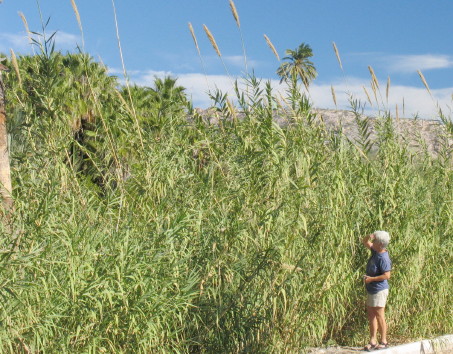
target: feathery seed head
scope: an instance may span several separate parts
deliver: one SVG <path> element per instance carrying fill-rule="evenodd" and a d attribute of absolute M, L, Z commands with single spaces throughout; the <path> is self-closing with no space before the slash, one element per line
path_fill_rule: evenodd
<path fill-rule="evenodd" d="M 390 85 L 390 76 L 388 76 L 386 90 L 386 101 L 388 102 L 389 93 Z"/>
<path fill-rule="evenodd" d="M 272 51 L 276 57 L 279 62 L 280 60 L 279 56 L 274 46 L 269 38 L 265 33 L 264 36 L 264 37 L 267 43 L 267 44 Z"/>
<path fill-rule="evenodd" d="M 207 35 L 208 38 L 211 43 L 211 44 L 215 50 L 218 56 L 221 57 L 221 53 L 217 44 L 214 37 L 206 25 L 203 25 L 204 30 Z"/>
<path fill-rule="evenodd" d="M 24 25 L 25 29 L 27 33 L 27 36 L 29 40 L 29 43 L 32 43 L 31 34 L 29 28 L 28 23 L 25 16 L 22 12 L 18 12 L 18 13 L 21 18 Z"/>
<path fill-rule="evenodd" d="M 363 88 L 363 89 L 367 97 L 368 101 L 372 107 L 372 102 L 369 94 L 366 88 L 365 87 L 364 85 Z"/>
<path fill-rule="evenodd" d="M 198 52 L 199 52 L 199 48 L 197 40 L 192 24 L 189 21 L 188 26 L 192 36 L 193 40 Z"/>
<path fill-rule="evenodd" d="M 334 50 L 336 56 L 341 69 L 342 71 L 343 69 L 342 64 L 338 49 L 334 41 L 333 43 L 332 41 Z"/>
<path fill-rule="evenodd" d="M 77 6 L 75 2 L 75 0 L 71 0 L 71 4 L 74 12 L 76 16 L 77 21 L 80 29 L 82 30 L 82 25 L 80 16 Z"/>
<path fill-rule="evenodd" d="M 22 86 L 22 82 L 20 74 L 18 65 L 17 58 L 13 49 L 10 49 L 11 56 L 11 60 L 15 71 L 18 79 L 19 85 L 21 88 Z"/>
<path fill-rule="evenodd" d="M 229 3 L 233 16 L 236 22 L 238 27 L 240 28 L 240 22 L 237 10 L 233 1 L 234 0 L 230 0 Z"/>
<path fill-rule="evenodd" d="M 336 107 L 337 107 L 337 103 L 335 91 L 333 86 L 331 84 L 331 90 L 332 96 L 335 106 Z"/>
<path fill-rule="evenodd" d="M 417 72 L 419 75 L 424 85 L 431 97 L 432 97 L 432 95 L 430 89 L 426 80 L 424 76 L 420 70 L 417 71 Z"/>
<path fill-rule="evenodd" d="M 374 82 L 376 89 L 379 89 L 379 84 L 376 76 L 372 67 L 370 66 L 368 66 L 369 71 L 371 75 L 372 79 Z"/>

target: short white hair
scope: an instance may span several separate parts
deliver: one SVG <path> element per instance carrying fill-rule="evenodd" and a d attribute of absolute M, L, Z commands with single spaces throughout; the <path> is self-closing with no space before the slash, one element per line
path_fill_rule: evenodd
<path fill-rule="evenodd" d="M 390 236 L 388 232 L 384 231 L 376 231 L 372 234 L 374 234 L 375 238 L 376 241 L 380 243 L 383 248 L 386 248 L 388 245 L 390 241 Z"/>

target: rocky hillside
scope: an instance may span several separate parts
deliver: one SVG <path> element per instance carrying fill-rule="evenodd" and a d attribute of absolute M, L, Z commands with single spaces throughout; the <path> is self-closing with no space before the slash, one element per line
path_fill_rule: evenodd
<path fill-rule="evenodd" d="M 394 126 L 402 144 L 406 144 L 410 150 L 417 150 L 425 144 L 430 154 L 435 155 L 439 152 L 442 146 L 446 144 L 453 150 L 453 138 L 452 133 L 448 134 L 443 123 L 439 121 L 405 118 L 393 119 Z M 313 109 L 312 113 L 316 115 L 315 121 L 325 125 L 328 130 L 338 132 L 342 129 L 344 135 L 349 139 L 353 141 L 357 139 L 359 135 L 357 123 L 354 113 L 350 111 L 325 109 Z M 200 110 L 199 108 L 198 112 L 205 120 L 211 124 L 217 124 L 220 118 L 219 113 L 212 110 Z M 274 120 L 282 127 L 290 126 L 292 120 L 290 114 L 275 111 Z M 376 124 L 378 119 L 370 116 L 369 123 L 371 132 L 370 137 L 372 141 L 376 139 Z M 240 119 L 244 117 L 243 113 L 237 112 L 237 118 Z M 363 115 L 361 119 L 367 118 Z"/>
<path fill-rule="evenodd" d="M 440 150 L 443 144 L 447 144 L 453 149 L 453 139 L 452 135 L 448 136 L 444 125 L 440 121 L 403 118 L 398 119 L 392 119 L 395 129 L 401 140 L 401 144 L 405 144 L 411 149 L 417 149 L 425 143 L 429 152 L 434 155 Z M 358 129 L 354 113 L 349 111 L 320 109 L 314 110 L 324 123 L 328 129 L 339 130 L 342 126 L 344 134 L 350 139 L 355 140 L 358 136 Z M 375 117 L 370 117 L 371 136 L 370 134 L 371 141 L 376 139 L 376 132 L 375 128 L 377 121 Z"/>

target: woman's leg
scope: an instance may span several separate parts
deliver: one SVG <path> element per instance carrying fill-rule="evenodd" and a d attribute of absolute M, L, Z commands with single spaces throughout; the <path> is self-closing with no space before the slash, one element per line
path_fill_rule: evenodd
<path fill-rule="evenodd" d="M 369 323 L 370 335 L 370 344 L 376 344 L 377 342 L 377 334 L 378 326 L 377 313 L 376 309 L 378 308 L 367 306 L 367 314 Z"/>
<path fill-rule="evenodd" d="M 377 322 L 381 339 L 381 343 L 387 343 L 387 325 L 385 319 L 385 307 L 377 307 L 373 309 L 375 309 Z"/>

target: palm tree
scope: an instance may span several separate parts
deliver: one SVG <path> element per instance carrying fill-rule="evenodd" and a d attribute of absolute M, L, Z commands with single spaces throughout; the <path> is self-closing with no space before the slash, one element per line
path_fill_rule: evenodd
<path fill-rule="evenodd" d="M 311 81 L 316 78 L 317 72 L 313 63 L 309 58 L 313 56 L 312 48 L 307 44 L 303 43 L 295 50 L 286 49 L 285 55 L 287 56 L 282 59 L 286 61 L 281 64 L 276 73 L 281 77 L 281 82 L 291 80 L 293 84 L 296 84 L 298 79 L 302 81 L 307 90 Z"/>
<path fill-rule="evenodd" d="M 156 78 L 154 82 L 154 95 L 153 99 L 158 112 L 156 116 L 158 121 L 165 120 L 168 118 L 174 118 L 176 114 L 183 112 L 184 107 L 186 106 L 187 100 L 184 87 L 175 85 L 177 80 L 167 75 L 164 79 Z"/>
<path fill-rule="evenodd" d="M 169 76 L 165 76 L 163 80 L 160 78 L 156 78 L 154 84 L 155 88 L 154 90 L 156 94 L 156 102 L 164 102 L 171 103 L 174 105 L 178 106 L 186 102 L 186 97 L 184 92 L 185 88 L 181 86 L 177 86 L 176 83 L 177 79 L 175 79 Z"/>

